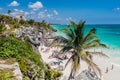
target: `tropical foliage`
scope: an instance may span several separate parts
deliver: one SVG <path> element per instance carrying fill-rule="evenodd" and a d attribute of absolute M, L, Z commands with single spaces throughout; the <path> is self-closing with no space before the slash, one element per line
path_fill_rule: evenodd
<path fill-rule="evenodd" d="M 49 69 L 45 71 L 45 80 L 58 80 L 58 78 L 63 74 L 61 72 L 56 70 L 50 69 Z"/>
<path fill-rule="evenodd" d="M 99 55 L 107 57 L 107 55 L 106 55 L 101 52 L 91 52 L 87 50 L 94 47 L 108 47 L 104 44 L 102 44 L 98 38 L 98 36 L 96 34 L 96 29 L 94 28 L 90 30 L 87 34 L 84 33 L 85 21 L 80 21 L 77 25 L 75 22 L 71 21 L 71 25 L 68 26 L 68 28 L 60 30 L 67 35 L 66 36 L 66 37 L 59 36 L 55 37 L 53 42 L 55 46 L 55 43 L 60 43 L 62 44 L 57 44 L 57 46 L 61 46 L 62 48 L 58 54 L 59 56 L 59 54 L 63 54 L 69 52 L 73 53 L 71 54 L 73 55 L 69 58 L 68 63 L 67 61 L 65 68 L 69 62 L 72 61 L 72 66 L 71 73 L 69 79 L 72 77 L 74 77 L 77 70 L 79 69 L 81 60 L 85 61 L 95 72 L 100 74 L 101 76 L 101 71 L 97 65 L 98 64 L 95 64 L 92 60 L 92 56 L 95 55 Z"/>
<path fill-rule="evenodd" d="M 5 31 L 5 26 L 4 25 L 0 23 L 0 34 Z"/>
<path fill-rule="evenodd" d="M 33 51 L 32 46 L 27 42 L 23 42 L 18 40 L 13 37 L 5 37 L 1 36 L 0 39 L 0 46 L 1 44 L 0 49 L 0 58 L 4 59 L 11 58 L 15 58 L 18 63 L 19 63 L 20 67 L 20 68 L 22 72 L 25 77 L 34 78 L 36 77 L 41 79 L 43 77 L 44 65 L 41 60 L 40 55 L 39 55 L 34 52 Z"/>
<path fill-rule="evenodd" d="M 14 76 L 14 72 L 13 74 L 14 68 L 11 69 L 0 69 L 0 80 L 12 80 L 16 79 L 16 76 Z"/>

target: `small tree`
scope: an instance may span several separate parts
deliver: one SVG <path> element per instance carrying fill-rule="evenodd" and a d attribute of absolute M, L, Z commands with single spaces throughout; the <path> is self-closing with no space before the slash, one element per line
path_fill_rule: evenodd
<path fill-rule="evenodd" d="M 33 26 L 35 22 L 33 19 L 30 19 L 28 22 L 29 24 Z"/>
<path fill-rule="evenodd" d="M 23 16 L 20 16 L 20 19 L 23 19 Z"/>
<path fill-rule="evenodd" d="M 9 14 L 13 11 L 10 10 L 8 10 L 7 13 Z"/>

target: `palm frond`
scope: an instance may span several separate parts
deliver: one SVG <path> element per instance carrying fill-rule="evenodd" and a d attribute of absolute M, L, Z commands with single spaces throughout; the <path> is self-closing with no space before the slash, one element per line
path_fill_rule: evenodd
<path fill-rule="evenodd" d="M 66 34 L 66 36 L 72 40 L 75 38 L 75 35 L 70 25 L 69 24 L 67 29 L 65 28 L 66 29 L 61 29 L 62 32 Z"/>
<path fill-rule="evenodd" d="M 54 39 L 52 43 L 52 44 L 57 43 L 67 43 L 69 40 L 66 38 L 61 36 L 57 36 L 52 39 Z"/>
<path fill-rule="evenodd" d="M 68 60 L 65 65 L 65 69 L 66 67 L 71 60 L 72 60 L 74 55 L 72 55 Z"/>
<path fill-rule="evenodd" d="M 69 32 L 68 28 L 64 28 L 60 30 L 62 32 L 66 34 L 70 34 L 70 30 Z"/>
<path fill-rule="evenodd" d="M 68 25 L 69 29 L 71 33 L 72 39 L 75 39 L 76 36 L 74 31 L 70 25 Z"/>
<path fill-rule="evenodd" d="M 79 24 L 77 26 L 78 28 L 76 32 L 76 36 L 78 39 L 80 43 L 83 39 L 83 35 L 84 31 L 83 33 L 84 29 L 85 21 L 83 21 L 79 22 Z"/>
<path fill-rule="evenodd" d="M 84 29 L 85 21 L 83 21 L 81 20 L 77 26 L 78 26 L 77 32 L 80 34 L 81 33 L 83 33 Z"/>
<path fill-rule="evenodd" d="M 94 33 L 96 33 L 96 29 L 94 28 L 92 29 L 91 29 L 85 37 L 84 36 L 83 43 L 84 43 L 92 39 L 98 38 L 98 36 Z"/>
<path fill-rule="evenodd" d="M 84 49 L 96 47 L 103 47 L 100 42 L 99 40 L 93 40 L 87 43 L 88 44 L 83 44 Z"/>
<path fill-rule="evenodd" d="M 73 21 L 71 21 L 72 26 L 73 25 L 75 31 L 76 33 L 77 28 L 77 24 Z"/>
<path fill-rule="evenodd" d="M 62 48 L 62 51 L 65 52 L 69 51 L 74 47 L 70 46 L 64 46 L 64 48 Z"/>
<path fill-rule="evenodd" d="M 101 43 L 100 46 L 106 48 L 110 48 L 105 44 Z"/>
<path fill-rule="evenodd" d="M 92 52 L 88 51 L 89 54 L 94 55 L 99 55 L 100 56 L 109 58 L 109 56 L 108 56 L 102 52 L 95 52 L 97 51 Z"/>
<path fill-rule="evenodd" d="M 88 58 L 87 54 L 85 54 L 81 56 L 84 61 L 87 62 L 88 65 L 91 66 L 91 67 L 95 72 L 97 75 L 97 71 L 101 77 L 101 71 L 99 67 L 91 60 Z"/>
<path fill-rule="evenodd" d="M 57 56 L 66 52 L 69 52 L 72 48 L 72 46 L 65 46 L 58 52 L 59 53 L 55 55 Z"/>

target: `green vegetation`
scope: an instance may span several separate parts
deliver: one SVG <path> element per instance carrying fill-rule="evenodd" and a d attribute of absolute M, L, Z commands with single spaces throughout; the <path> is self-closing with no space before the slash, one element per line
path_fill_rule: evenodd
<path fill-rule="evenodd" d="M 51 24 L 48 24 L 44 21 L 46 20 L 44 20 L 40 22 L 36 22 L 32 19 L 28 20 L 24 20 L 22 16 L 20 16 L 20 19 L 11 17 L 12 16 L 1 15 L 0 13 L 0 21 L 3 21 L 11 27 L 9 28 L 19 28 L 21 26 L 29 27 L 27 26 L 35 27 L 39 29 L 42 28 L 46 30 L 50 30 L 48 29 L 55 31 L 57 31 L 53 29 L 50 25 Z M 12 11 L 8 10 L 8 14 L 12 13 L 10 12 Z"/>
<path fill-rule="evenodd" d="M 77 70 L 79 69 L 81 60 L 85 61 L 90 67 L 92 69 L 97 73 L 99 73 L 101 76 L 101 71 L 97 65 L 93 62 L 92 57 L 94 55 L 99 55 L 107 57 L 107 55 L 106 55 L 101 52 L 92 52 L 88 51 L 89 48 L 98 47 L 106 47 L 106 45 L 101 43 L 96 34 L 96 29 L 94 29 L 94 28 L 89 31 L 85 36 L 84 31 L 84 29 L 85 21 L 82 21 L 78 24 L 76 24 L 76 23 L 72 21 L 71 24 L 73 25 L 69 25 L 67 29 L 62 29 L 61 31 L 66 34 L 67 37 L 59 37 L 59 36 L 55 38 L 54 42 L 53 40 L 54 44 L 56 42 L 61 42 L 65 44 L 62 44 L 63 47 L 59 53 L 60 54 L 65 53 L 69 51 L 71 51 L 73 53 L 72 56 L 71 56 L 66 64 L 67 65 L 71 60 L 73 64 L 72 66 L 71 73 L 69 79 L 72 77 L 74 77 Z"/>
<path fill-rule="evenodd" d="M 45 80 L 49 80 L 47 79 L 52 80 L 59 80 L 56 78 L 58 78 L 63 74 L 59 71 L 58 71 L 51 69 L 49 69 L 45 71 Z"/>
<path fill-rule="evenodd" d="M 4 25 L 0 23 L 0 33 L 1 35 L 3 31 L 4 33 L 5 29 L 5 26 Z"/>
<path fill-rule="evenodd" d="M 34 75 L 35 76 L 39 78 L 41 78 L 43 75 L 44 68 L 44 64 L 43 64 L 39 55 L 37 55 L 34 51 L 33 53 L 32 46 L 27 42 L 23 42 L 18 40 L 13 37 L 5 37 L 1 36 L 0 39 L 0 46 L 1 44 L 0 51 L 0 58 L 5 59 L 10 58 L 14 58 L 19 62 L 20 68 L 24 76 L 30 77 L 29 78 Z M 38 72 L 37 73 L 37 74 L 34 73 Z M 36 70 L 31 70 L 34 69 Z M 31 76 L 29 76 L 30 74 Z"/>
<path fill-rule="evenodd" d="M 46 70 L 44 66 L 45 66 L 41 59 L 40 55 L 39 55 L 33 51 L 33 49 L 30 43 L 29 42 L 29 38 L 25 36 L 25 41 L 22 41 L 15 38 L 15 34 L 12 33 L 12 30 L 13 32 L 15 28 L 20 28 L 20 26 L 24 26 L 26 27 L 31 26 L 36 28 L 37 29 L 43 28 L 42 29 L 55 31 L 51 26 L 44 21 L 40 22 L 35 22 L 35 21 L 31 19 L 32 20 L 26 20 L 28 21 L 23 20 L 21 16 L 21 19 L 14 18 L 9 16 L 3 15 L 0 14 L 0 23 L 1 21 L 0 26 L 0 60 L 5 60 L 8 62 L 5 64 L 11 64 L 15 62 L 18 62 L 23 75 L 23 80 L 29 80 L 26 78 L 30 78 L 32 80 L 36 79 L 40 80 L 46 77 L 47 78 L 49 79 L 49 77 L 56 79 L 60 76 L 61 72 L 59 72 L 49 69 Z M 0 80 L 9 80 L 9 79 L 11 80 L 8 73 L 2 74 L 3 71 L 1 71 L 0 76 Z M 5 28 L 5 24 L 8 24 L 10 27 L 10 29 L 6 30 Z M 7 36 L 3 35 L 1 35 L 4 31 L 6 35 L 7 33 Z M 9 9 L 8 14 L 12 13 L 11 12 Z M 49 74 L 46 73 L 48 70 Z M 54 75 L 53 77 L 53 72 L 55 72 Z M 6 70 L 9 72 L 11 71 Z"/>
<path fill-rule="evenodd" d="M 0 80 L 15 80 L 16 79 L 13 73 L 13 70 L 15 69 L 0 69 Z"/>
<path fill-rule="evenodd" d="M 8 62 L 6 63 L 11 64 L 16 61 L 18 62 L 21 70 L 23 74 L 24 79 L 28 77 L 31 79 L 35 79 L 36 78 L 40 79 L 44 78 L 44 74 L 45 74 L 45 78 L 53 78 L 55 79 L 61 75 L 61 72 L 59 72 L 49 69 L 46 70 L 44 67 L 44 65 L 42 61 L 41 60 L 40 55 L 39 55 L 34 52 L 33 53 L 32 46 L 27 42 L 23 42 L 18 40 L 13 37 L 7 36 L 9 37 L 5 37 L 1 36 L 0 39 L 0 46 L 1 44 L 0 51 L 0 58 L 3 59 L 7 59 Z M 15 59 L 13 59 L 10 58 L 14 58 Z M 10 60 L 8 59 L 12 59 L 11 60 Z"/>

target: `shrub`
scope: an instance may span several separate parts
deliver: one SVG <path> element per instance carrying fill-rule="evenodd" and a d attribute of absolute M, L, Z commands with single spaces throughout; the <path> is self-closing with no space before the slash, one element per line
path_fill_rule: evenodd
<path fill-rule="evenodd" d="M 0 80 L 15 80 L 16 78 L 13 73 L 14 68 L 12 69 L 0 69 Z"/>
<path fill-rule="evenodd" d="M 13 23 L 13 28 L 19 28 L 20 26 L 20 24 L 19 23 L 15 23 L 14 25 Z"/>
<path fill-rule="evenodd" d="M 4 25 L 0 23 L 0 34 L 5 30 L 5 26 Z"/>
<path fill-rule="evenodd" d="M 63 74 L 59 71 L 51 69 L 47 69 L 45 72 L 45 79 L 54 80 L 58 80 L 56 79 L 62 75 Z"/>
<path fill-rule="evenodd" d="M 11 36 L 5 37 L 1 36 L 0 39 L 0 58 L 5 58 L 3 59 L 12 58 L 16 58 L 16 59 L 18 62 L 20 66 L 20 68 L 24 76 L 26 76 L 30 78 L 31 77 L 36 78 L 32 75 L 34 74 L 37 78 L 41 78 L 42 75 L 43 77 L 44 65 L 41 60 L 40 56 L 34 52 L 33 53 L 32 45 L 31 47 L 30 43 L 26 42 L 23 42 L 14 38 L 15 37 L 9 37 Z"/>

